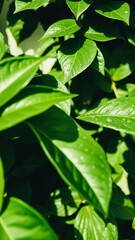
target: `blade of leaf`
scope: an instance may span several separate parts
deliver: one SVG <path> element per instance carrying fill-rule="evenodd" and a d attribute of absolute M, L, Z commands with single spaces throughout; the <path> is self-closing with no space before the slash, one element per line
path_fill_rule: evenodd
<path fill-rule="evenodd" d="M 70 9 L 72 11 L 78 21 L 79 16 L 92 4 L 93 0 L 86 0 L 88 1 L 80 0 L 73 1 L 71 0 L 66 0 L 66 2 Z"/>
<path fill-rule="evenodd" d="M 99 2 L 95 4 L 95 11 L 100 14 L 106 17 L 113 19 L 115 19 L 123 21 L 129 25 L 130 9 L 130 7 L 128 3 L 123 1 L 114 1 L 100 2 L 99 0 Z"/>
<path fill-rule="evenodd" d="M 40 39 L 44 39 L 52 37 L 60 37 L 64 36 L 69 35 L 78 31 L 80 28 L 77 24 L 75 20 L 73 19 L 63 19 L 65 20 L 61 20 L 56 22 L 49 27 L 42 38 Z"/>
<path fill-rule="evenodd" d="M 0 158 L 0 212 L 1 212 L 3 204 L 3 200 L 4 188 L 5 184 L 4 177 L 4 172 L 2 162 L 1 156 Z"/>
<path fill-rule="evenodd" d="M 86 206 L 81 208 L 75 220 L 74 230 L 75 234 L 75 238 L 81 240 L 81 239 L 86 240 L 90 239 L 97 240 L 105 239 L 110 240 L 118 240 L 118 235 L 116 223 L 114 218 L 112 215 L 108 221 L 104 221 L 95 211 L 91 206 Z"/>
<path fill-rule="evenodd" d="M 11 99 L 13 97 L 22 89 L 28 84 L 36 72 L 38 68 L 38 67 L 43 60 L 43 58 L 25 57 L 19 57 L 17 58 L 13 57 L 15 58 L 11 58 L 1 61 L 0 64 L 0 106 L 1 106 Z"/>
<path fill-rule="evenodd" d="M 41 113 L 60 101 L 63 101 L 75 96 L 77 95 L 75 95 L 66 93 L 58 91 L 52 88 L 47 87 L 38 85 L 34 86 L 34 85 L 26 88 L 10 103 L 11 104 L 5 107 L 7 108 L 2 109 L 0 113 L 0 131 L 4 130 L 17 124 L 31 117 Z"/>
<path fill-rule="evenodd" d="M 10 198 L 6 208 L 2 214 L 0 218 L 0 228 L 6 236 L 6 237 L 8 237 L 3 239 L 9 240 L 13 240 L 22 239 L 26 240 L 30 239 L 37 240 L 41 240 L 45 239 L 52 240 L 58 240 L 57 236 L 56 235 L 45 219 L 35 210 L 27 204 L 22 201 L 22 200 L 15 198 Z"/>
<path fill-rule="evenodd" d="M 43 5 L 49 3 L 49 0 L 32 0 L 28 1 L 24 0 L 15 0 L 15 5 L 16 9 L 15 12 L 16 13 L 26 10 L 31 9 L 35 10 L 42 6 Z"/>
<path fill-rule="evenodd" d="M 110 200 L 111 192 L 111 175 L 109 167 L 106 161 L 106 158 L 103 150 L 98 143 L 94 141 L 92 137 L 73 120 L 61 110 L 59 108 L 53 107 L 40 117 L 34 118 L 30 122 L 30 126 L 32 130 L 35 134 L 40 143 L 43 150 L 59 173 L 64 180 L 70 185 L 78 191 L 81 196 L 105 214 L 107 214 L 108 210 L 108 205 Z"/>
<path fill-rule="evenodd" d="M 92 41 L 87 39 L 83 40 L 83 41 L 79 39 L 71 39 L 62 45 L 62 46 L 58 52 L 58 59 L 60 63 L 61 67 L 64 72 L 65 77 L 64 80 L 66 82 L 80 73 L 86 69 L 93 61 L 96 56 L 97 50 L 96 44 Z"/>
<path fill-rule="evenodd" d="M 0 31 L 0 59 L 3 57 L 8 48 L 5 44 L 4 39 L 4 37 Z"/>
<path fill-rule="evenodd" d="M 77 118 L 84 121 L 89 122 L 96 124 L 119 131 L 123 131 L 130 134 L 135 134 L 135 110 L 134 112 L 135 106 L 135 97 L 122 97 L 124 98 L 119 98 L 111 100 L 106 103 L 104 103 L 100 106 L 89 111 L 85 114 L 78 117 Z"/>

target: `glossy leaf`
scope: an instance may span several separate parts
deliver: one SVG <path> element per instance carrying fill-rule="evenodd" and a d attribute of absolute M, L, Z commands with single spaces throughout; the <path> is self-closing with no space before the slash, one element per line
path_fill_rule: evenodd
<path fill-rule="evenodd" d="M 86 207 L 82 207 L 76 217 L 75 222 L 74 229 L 75 227 L 75 238 L 79 240 L 89 240 L 87 239 L 96 240 L 106 239 L 109 240 L 118 240 L 118 236 L 116 223 L 113 217 L 110 217 L 113 219 L 108 219 L 108 221 L 104 221 L 95 211 L 91 206 L 84 206 Z"/>
<path fill-rule="evenodd" d="M 110 207 L 111 207 L 112 210 L 115 217 L 120 219 L 127 220 L 133 220 L 133 219 L 135 216 L 135 209 L 133 204 L 129 197 L 124 195 L 124 193 L 119 189 L 117 188 L 113 190 L 113 194 Z"/>
<path fill-rule="evenodd" d="M 2 209 L 3 204 L 3 200 L 4 190 L 5 182 L 4 177 L 4 173 L 2 161 L 1 156 L 0 159 L 0 214 Z"/>
<path fill-rule="evenodd" d="M 110 59 L 110 76 L 113 81 L 118 81 L 123 79 L 130 75 L 135 69 L 134 60 L 135 62 L 135 51 L 134 47 L 129 44 L 125 43 L 122 43 L 121 45 L 116 48 L 115 49 L 112 54 L 112 55 Z"/>
<path fill-rule="evenodd" d="M 79 16 L 90 6 L 93 1 L 94 0 L 86 0 L 88 1 L 80 0 L 72 1 L 74 0 L 66 0 L 66 2 L 70 9 L 72 11 L 78 21 Z"/>
<path fill-rule="evenodd" d="M 1 110 L 0 115 L 0 130 L 4 130 L 17 124 L 31 117 L 41 113 L 49 108 L 53 105 L 61 101 L 63 101 L 75 96 L 76 95 L 72 95 L 62 92 L 58 91 L 52 88 L 47 87 L 38 85 L 34 86 L 34 85 L 26 88 L 15 98 L 14 99 L 12 103 L 5 108 Z"/>
<path fill-rule="evenodd" d="M 28 84 L 36 72 L 38 68 L 39 64 L 44 60 L 42 58 L 24 57 L 20 57 L 16 58 L 11 58 L 4 60 L 0 62 L 0 107 L 12 98 L 22 89 Z"/>
<path fill-rule="evenodd" d="M 6 46 L 4 41 L 4 37 L 0 31 L 0 60 L 2 58 L 7 50 L 8 47 Z"/>
<path fill-rule="evenodd" d="M 22 240 L 20 239 L 28 240 L 26 239 L 41 240 L 45 239 L 52 240 L 58 240 L 58 239 L 56 235 L 45 219 L 35 210 L 27 204 L 22 201 L 22 200 L 15 198 L 10 198 L 6 208 L 2 214 L 0 218 L 0 229 L 3 233 L 3 239 L 10 240 Z"/>
<path fill-rule="evenodd" d="M 79 27 L 74 19 L 63 19 L 65 20 L 61 20 L 57 22 L 56 22 L 49 27 L 42 38 L 43 39 L 53 37 L 60 37 L 72 34 L 73 33 L 74 33 L 80 29 L 80 27 Z"/>
<path fill-rule="evenodd" d="M 97 50 L 97 55 L 92 64 L 91 63 L 91 67 L 98 71 L 99 72 L 103 75 L 105 74 L 104 70 L 105 66 L 105 62 L 104 57 L 102 53 L 98 47 Z"/>
<path fill-rule="evenodd" d="M 46 207 L 50 213 L 50 214 L 62 217 L 65 217 L 70 216 L 76 212 L 80 205 L 82 201 L 80 197 L 77 192 L 73 190 L 69 187 L 64 187 L 66 188 L 62 188 L 55 190 L 57 191 L 52 192 L 48 200 L 48 204 L 47 202 Z"/>
<path fill-rule="evenodd" d="M 58 59 L 60 63 L 62 69 L 64 73 L 64 81 L 66 82 L 74 77 L 86 69 L 93 61 L 96 56 L 97 50 L 96 44 L 93 41 L 86 39 L 82 41 L 83 40 L 72 39 L 63 44 L 58 53 Z"/>
<path fill-rule="evenodd" d="M 127 2 L 121 1 L 111 1 L 104 3 L 106 2 L 100 2 L 99 0 L 99 2 L 95 4 L 95 11 L 100 14 L 106 17 L 113 19 L 115 19 L 123 21 L 128 24 L 129 24 L 130 8 L 129 4 Z"/>
<path fill-rule="evenodd" d="M 135 110 L 134 112 L 135 106 L 135 97 L 127 97 L 125 98 L 119 98 L 106 102 L 108 103 L 103 104 L 100 106 L 89 111 L 85 114 L 78 117 L 78 119 L 80 119 L 84 121 L 93 123 L 102 126 L 116 130 L 121 131 L 123 131 L 130 134 L 135 134 Z"/>
<path fill-rule="evenodd" d="M 51 162 L 57 170 L 60 175 L 65 181 L 76 189 L 81 196 L 94 206 L 105 214 L 107 214 L 108 210 L 108 206 L 110 198 L 111 192 L 111 175 L 110 170 L 105 157 L 103 149 L 94 141 L 92 137 L 67 115 L 61 110 L 55 107 L 53 107 L 41 116 L 30 121 L 30 126 L 40 143 L 43 150 L 47 155 Z"/>
<path fill-rule="evenodd" d="M 47 0 L 28 0 L 30 1 L 22 0 L 15 0 L 15 6 L 16 8 L 15 13 L 22 11 L 31 9 L 35 10 L 42 6 L 43 5 L 49 3 L 49 1 Z"/>

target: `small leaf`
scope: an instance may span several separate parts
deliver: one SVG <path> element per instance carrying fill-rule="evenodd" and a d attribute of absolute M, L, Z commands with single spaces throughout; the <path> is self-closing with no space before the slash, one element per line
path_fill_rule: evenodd
<path fill-rule="evenodd" d="M 2 231 L 3 237 L 4 235 L 3 239 L 10 240 L 19 240 L 23 239 L 26 240 L 30 239 L 35 240 L 41 240 L 45 239 L 52 240 L 58 240 L 58 239 L 55 233 L 54 233 L 52 229 L 45 219 L 35 210 L 27 204 L 21 200 L 16 198 L 11 197 L 6 207 L 0 218 L 0 231 Z"/>
<path fill-rule="evenodd" d="M 78 117 L 78 119 L 80 119 L 84 121 L 93 123 L 102 126 L 116 130 L 121 131 L 123 131 L 130 134 L 135 134 L 135 110 L 134 112 L 135 106 L 135 97 L 127 97 L 123 98 L 124 97 L 120 98 L 114 99 L 96 108 L 89 111 L 85 114 Z"/>
<path fill-rule="evenodd" d="M 43 39 L 53 37 L 60 37 L 64 36 L 69 35 L 78 31 L 80 28 L 77 24 L 75 20 L 73 19 L 63 19 L 65 20 L 61 20 L 57 22 L 56 22 L 49 27 L 42 38 Z"/>
<path fill-rule="evenodd" d="M 98 47 L 97 49 L 97 56 L 96 57 L 91 65 L 91 67 L 99 72 L 103 75 L 105 74 L 104 67 L 105 69 L 105 62 L 104 57 L 102 53 Z"/>
<path fill-rule="evenodd" d="M 96 44 L 92 41 L 87 39 L 83 40 L 71 39 L 62 45 L 62 46 L 58 52 L 58 59 L 60 63 L 61 67 L 64 72 L 65 77 L 64 80 L 66 82 L 74 77 L 86 69 L 93 61 L 96 56 L 97 50 Z"/>
<path fill-rule="evenodd" d="M 15 0 L 15 6 L 16 8 L 15 13 L 17 13 L 21 11 L 32 9 L 35 10 L 42 6 L 43 5 L 49 3 L 49 0 L 27 0 L 29 1 L 23 0 Z"/>
<path fill-rule="evenodd" d="M 55 89 L 43 86 L 34 85 L 26 88 L 12 101 L 12 103 L 5 108 L 1 110 L 0 115 L 0 130 L 4 130 L 17 124 L 31 117 L 41 113 L 49 108 L 58 102 L 66 100 L 77 95 L 72 95 L 62 92 L 55 90 Z"/>
<path fill-rule="evenodd" d="M 12 98 L 22 89 L 28 84 L 36 72 L 40 63 L 43 61 L 43 58 L 25 57 L 19 57 L 17 58 L 13 57 L 15 58 L 8 58 L 0 62 L 0 107 Z"/>
<path fill-rule="evenodd" d="M 134 65 L 135 57 L 135 50 L 133 46 L 127 43 L 122 43 L 122 44 L 115 48 L 110 59 L 110 73 L 109 71 L 110 76 L 113 81 L 118 81 L 123 79 L 130 75 L 135 69 L 135 63 Z"/>
<path fill-rule="evenodd" d="M 78 21 L 79 16 L 92 4 L 93 0 L 86 0 L 88 1 L 80 0 L 76 0 L 74 1 L 70 0 L 66 0 L 66 2 L 70 9 L 72 11 Z"/>
<path fill-rule="evenodd" d="M 90 240 L 88 239 L 95 240 L 99 240 L 103 239 L 110 240 L 118 240 L 118 235 L 117 228 L 115 220 L 112 215 L 108 221 L 104 221 L 95 211 L 91 206 L 86 206 L 81 208 L 75 220 L 74 230 L 75 234 L 75 238 L 79 240 L 83 239 L 84 240 Z"/>
<path fill-rule="evenodd" d="M 77 192 L 73 190 L 69 187 L 64 187 L 66 188 L 62 188 L 58 189 L 51 193 L 50 197 L 48 200 L 47 204 L 45 205 L 48 210 L 50 213 L 50 214 L 62 217 L 65 217 L 70 216 L 76 212 L 80 205 L 82 201 L 80 197 Z"/>
<path fill-rule="evenodd" d="M 127 220 L 133 220 L 133 219 L 135 216 L 135 209 L 133 204 L 129 197 L 124 195 L 124 194 L 119 188 L 115 188 L 113 191 L 113 195 L 111 201 L 110 207 L 115 217 L 120 219 Z"/>
<path fill-rule="evenodd" d="M 103 3 L 99 1 L 99 2 L 95 4 L 95 11 L 100 14 L 104 16 L 109 18 L 123 21 L 129 25 L 130 9 L 130 7 L 128 3 L 123 1 L 111 1 L 103 2 Z"/>
<path fill-rule="evenodd" d="M 103 150 L 93 138 L 73 120 L 61 110 L 59 108 L 53 107 L 45 113 L 30 121 L 30 126 L 37 138 L 40 143 L 43 150 L 62 178 L 78 192 L 82 198 L 87 200 L 87 201 L 105 214 L 107 214 L 108 210 L 108 206 L 111 194 L 111 173 Z"/>

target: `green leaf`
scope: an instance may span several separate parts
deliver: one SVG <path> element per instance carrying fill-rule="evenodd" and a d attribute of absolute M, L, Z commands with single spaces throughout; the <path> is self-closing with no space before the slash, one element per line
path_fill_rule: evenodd
<path fill-rule="evenodd" d="M 132 227 L 135 231 L 135 216 L 132 223 Z"/>
<path fill-rule="evenodd" d="M 45 205 L 48 210 L 50 213 L 50 214 L 62 217 L 65 217 L 70 216 L 76 212 L 80 205 L 82 201 L 80 197 L 77 192 L 73 190 L 69 187 L 64 187 L 66 188 L 62 188 L 58 189 L 51 193 L 50 197 L 48 200 L 47 204 Z"/>
<path fill-rule="evenodd" d="M 61 20 L 56 22 L 49 27 L 42 38 L 43 39 L 53 37 L 60 37 L 64 36 L 69 35 L 76 32 L 81 28 L 79 27 L 74 19 L 63 19 L 65 20 Z"/>
<path fill-rule="evenodd" d="M 64 81 L 66 82 L 74 77 L 86 69 L 93 61 L 96 56 L 97 50 L 96 44 L 92 41 L 87 39 L 83 40 L 83 41 L 79 39 L 71 39 L 62 45 L 62 46 L 58 52 L 58 59 L 60 63 L 61 67 L 64 72 Z"/>
<path fill-rule="evenodd" d="M 108 18 L 119 20 L 123 21 L 129 25 L 130 9 L 130 7 L 128 3 L 123 1 L 114 1 L 100 2 L 99 0 L 99 2 L 95 4 L 95 11 L 100 14 Z"/>
<path fill-rule="evenodd" d="M 49 0 L 15 0 L 15 6 L 16 8 L 15 13 L 17 13 L 21 11 L 32 9 L 35 10 L 42 6 L 42 5 L 50 3 L 49 2 Z"/>
<path fill-rule="evenodd" d="M 22 200 L 15 198 L 10 198 L 8 203 L 7 204 L 6 208 L 2 214 L 0 218 L 0 232 L 1 230 L 4 237 L 3 239 L 10 240 L 19 240 L 23 239 L 26 240 L 30 239 L 35 240 L 41 240 L 45 239 L 52 240 L 58 240 L 57 236 L 55 234 L 52 229 L 44 218 L 35 210 L 27 204 L 22 201 Z"/>
<path fill-rule="evenodd" d="M 4 60 L 0 62 L 0 107 L 12 98 L 22 89 L 28 84 L 36 72 L 40 63 L 43 61 L 43 58 L 25 57 L 21 57 L 15 58 L 7 58 Z"/>
<path fill-rule="evenodd" d="M 121 44 L 115 48 L 110 59 L 110 73 L 109 71 L 110 76 L 113 81 L 118 81 L 123 79 L 130 75 L 135 69 L 135 63 L 134 65 L 135 57 L 135 51 L 134 47 L 127 43 L 123 43 Z"/>
<path fill-rule="evenodd" d="M 95 85 L 99 88 L 104 92 L 111 93 L 112 91 L 112 84 L 110 80 L 111 79 L 109 79 L 106 77 L 102 75 L 100 75 L 102 74 L 96 71 L 93 72 L 93 77 Z"/>
<path fill-rule="evenodd" d="M 98 47 L 97 49 L 97 55 L 93 62 L 92 61 L 91 67 L 99 72 L 103 75 L 105 74 L 104 70 L 105 66 L 105 62 L 104 57 L 102 53 Z"/>
<path fill-rule="evenodd" d="M 109 218 L 112 218 L 107 220 L 109 221 L 104 221 L 95 211 L 91 206 L 84 206 L 86 207 L 82 207 L 78 214 L 75 220 L 74 230 L 75 234 L 75 238 L 78 240 L 82 240 L 80 239 L 87 240 L 89 239 L 94 240 L 99 240 L 103 239 L 110 240 L 118 240 L 118 235 L 116 223 L 113 217 L 112 216 Z"/>
<path fill-rule="evenodd" d="M 111 175 L 109 167 L 106 161 L 106 158 L 103 150 L 98 143 L 94 141 L 92 137 L 74 121 L 60 109 L 53 107 L 45 113 L 40 117 L 34 118 L 30 122 L 30 126 L 40 143 L 43 150 L 59 173 L 62 178 L 70 185 L 75 189 L 76 189 L 82 198 L 87 200 L 87 201 L 105 214 L 107 214 L 108 210 L 108 205 L 110 200 L 111 192 Z"/>
<path fill-rule="evenodd" d="M 110 207 L 115 217 L 120 219 L 127 220 L 133 220 L 133 219 L 135 216 L 135 209 L 133 204 L 129 197 L 124 195 L 124 194 L 119 188 L 115 188 L 113 191 L 113 195 L 111 201 Z"/>
<path fill-rule="evenodd" d="M 2 209 L 3 204 L 3 200 L 4 190 L 5 183 L 4 176 L 4 172 L 2 162 L 1 156 L 0 159 L 0 214 Z"/>
<path fill-rule="evenodd" d="M 4 37 L 0 31 L 0 59 L 2 59 L 2 58 L 5 54 L 8 48 L 5 44 L 4 39 Z"/>
<path fill-rule="evenodd" d="M 135 134 L 135 110 L 134 112 L 135 106 L 135 97 L 128 97 L 122 98 L 124 97 L 120 98 L 114 99 L 113 100 L 106 102 L 108 103 L 103 104 L 100 106 L 89 111 L 85 114 L 78 117 L 78 119 L 80 119 L 84 121 L 89 122 L 96 124 L 119 131 L 122 131 L 131 134 Z"/>
<path fill-rule="evenodd" d="M 84 36 L 88 38 L 89 39 L 101 42 L 104 42 L 112 40 L 117 38 L 121 38 L 123 37 L 119 34 L 119 30 L 116 24 L 108 20 L 109 19 L 105 20 L 102 17 L 98 16 L 93 16 L 95 17 L 91 17 L 89 22 L 87 23 L 87 27 L 85 31 Z"/>
<path fill-rule="evenodd" d="M 34 86 L 33 84 L 33 86 L 29 86 L 22 91 L 12 102 L 12 103 L 5 108 L 0 111 L 0 130 L 4 130 L 17 124 L 31 117 L 41 113 L 49 108 L 58 102 L 66 100 L 72 97 L 77 96 L 58 91 L 52 88 L 47 87 L 38 85 Z"/>
<path fill-rule="evenodd" d="M 86 0 L 88 1 L 80 0 L 74 0 L 76 1 L 70 0 L 66 0 L 66 2 L 70 9 L 72 11 L 78 21 L 79 16 L 92 4 L 93 0 Z"/>

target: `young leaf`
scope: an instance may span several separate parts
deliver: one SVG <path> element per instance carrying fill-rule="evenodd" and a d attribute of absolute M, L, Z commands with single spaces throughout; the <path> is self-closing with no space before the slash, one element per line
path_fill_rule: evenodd
<path fill-rule="evenodd" d="M 73 120 L 61 110 L 59 108 L 53 107 L 41 116 L 40 117 L 31 119 L 30 126 L 40 143 L 43 150 L 47 155 L 51 162 L 57 170 L 63 179 L 70 185 L 77 190 L 79 194 L 91 204 L 101 211 L 106 215 L 108 211 L 108 206 L 111 194 L 111 175 L 109 167 L 106 161 L 106 158 L 103 150 L 98 143 L 94 141 L 92 137 Z"/>
<path fill-rule="evenodd" d="M 96 56 L 97 50 L 96 44 L 92 41 L 87 39 L 83 40 L 83 41 L 79 39 L 71 39 L 62 45 L 62 46 L 58 52 L 58 59 L 60 63 L 61 67 L 64 72 L 65 78 L 64 76 L 64 81 L 66 82 L 71 79 L 86 69 L 93 61 Z"/>
<path fill-rule="evenodd" d="M 105 66 L 105 62 L 104 57 L 102 53 L 98 47 L 97 49 L 97 55 L 93 62 L 92 61 L 91 67 L 99 72 L 103 75 L 105 74 L 104 70 Z"/>
<path fill-rule="evenodd" d="M 120 98 L 114 99 L 105 103 L 98 107 L 89 111 L 85 114 L 78 117 L 78 119 L 80 119 L 84 121 L 89 122 L 96 124 L 119 131 L 123 131 L 130 134 L 135 134 L 135 110 L 134 112 L 135 106 L 135 97 L 127 97 L 125 98 Z"/>
<path fill-rule="evenodd" d="M 118 235 L 117 228 L 115 220 L 112 215 L 108 221 L 104 221 L 95 211 L 92 206 L 86 206 L 81 208 L 75 220 L 74 230 L 75 234 L 75 238 L 81 240 L 81 239 L 85 240 L 92 239 L 99 240 L 103 239 L 110 240 L 118 240 Z"/>
<path fill-rule="evenodd" d="M 80 0 L 73 1 L 71 0 L 66 0 L 66 2 L 70 9 L 72 11 L 78 21 L 79 16 L 92 4 L 93 0 L 86 0 L 88 1 Z"/>
<path fill-rule="evenodd" d="M 80 28 L 77 24 L 75 20 L 73 19 L 63 19 L 65 20 L 61 20 L 57 22 L 56 22 L 49 27 L 42 38 L 43 39 L 53 37 L 60 37 L 64 36 L 69 35 L 78 31 Z"/>
<path fill-rule="evenodd" d="M 135 69 L 135 63 L 134 65 L 135 57 L 135 51 L 134 47 L 129 44 L 125 43 L 122 43 L 122 44 L 115 48 L 110 59 L 110 73 L 109 71 L 110 76 L 113 81 L 118 81 L 123 79 L 130 75 Z"/>
<path fill-rule="evenodd" d="M 49 0 L 27 0 L 29 1 L 23 0 L 15 0 L 15 6 L 16 8 L 15 13 L 22 11 L 31 9 L 35 10 L 42 6 L 43 5 L 49 3 Z"/>
<path fill-rule="evenodd" d="M 28 84 L 36 72 L 38 68 L 39 64 L 44 60 L 42 58 L 26 57 L 20 57 L 16 58 L 8 58 L 0 62 L 0 107 L 12 98 L 22 89 Z"/>
<path fill-rule="evenodd" d="M 0 232 L 1 230 L 4 237 L 3 239 L 10 240 L 19 240 L 23 239 L 26 240 L 30 239 L 37 240 L 41 240 L 45 239 L 52 240 L 58 240 L 57 236 L 56 235 L 46 220 L 35 210 L 27 204 L 21 200 L 16 198 L 11 197 L 13 198 L 10 198 L 6 208 L 2 214 L 0 218 Z"/>
<path fill-rule="evenodd" d="M 135 209 L 133 204 L 129 197 L 124 195 L 124 194 L 119 188 L 115 188 L 113 191 L 113 195 L 111 201 L 110 207 L 115 217 L 120 219 L 127 220 L 133 220 L 133 219 L 135 216 Z"/>
<path fill-rule="evenodd" d="M 6 108 L 2 109 L 0 113 L 0 130 L 4 130 L 17 124 L 31 117 L 41 113 L 60 101 L 63 101 L 75 96 L 76 95 L 73 95 L 58 91 L 52 88 L 47 87 L 38 85 L 34 86 L 34 85 L 26 88 L 15 98 L 14 99 L 10 105 L 6 106 Z"/>
<path fill-rule="evenodd" d="M 2 160 L 0 156 L 0 214 L 2 209 L 3 204 L 3 200 L 4 188 L 5 184 L 4 177 L 4 173 L 3 169 Z"/>
<path fill-rule="evenodd" d="M 123 1 L 111 1 L 103 2 L 99 1 L 99 2 L 95 4 L 95 11 L 100 14 L 106 17 L 113 19 L 115 19 L 123 21 L 129 25 L 130 9 L 130 7 L 128 3 Z"/>

